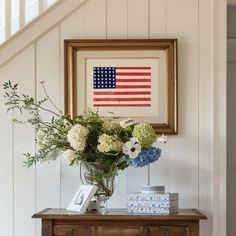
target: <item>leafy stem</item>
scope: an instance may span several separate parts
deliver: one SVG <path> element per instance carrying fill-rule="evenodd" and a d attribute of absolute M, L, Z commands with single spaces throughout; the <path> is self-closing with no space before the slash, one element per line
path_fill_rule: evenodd
<path fill-rule="evenodd" d="M 44 84 L 44 81 L 41 81 L 40 83 L 42 86 L 47 99 L 51 102 L 54 107 L 59 113 L 61 116 L 62 114 L 62 112 L 55 104 L 48 94 L 46 88 Z"/>

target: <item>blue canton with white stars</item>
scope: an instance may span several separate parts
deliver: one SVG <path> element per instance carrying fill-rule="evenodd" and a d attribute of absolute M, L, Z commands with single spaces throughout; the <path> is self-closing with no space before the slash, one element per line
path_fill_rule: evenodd
<path fill-rule="evenodd" d="M 114 67 L 94 67 L 93 70 L 93 88 L 96 89 L 115 89 L 116 87 L 116 68 Z"/>

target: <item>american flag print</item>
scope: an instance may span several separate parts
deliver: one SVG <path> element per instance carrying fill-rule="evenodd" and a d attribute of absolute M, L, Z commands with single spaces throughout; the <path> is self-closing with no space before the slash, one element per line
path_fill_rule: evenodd
<path fill-rule="evenodd" d="M 151 90 L 151 67 L 147 66 L 119 66 L 115 67 L 93 67 L 93 107 L 152 107 Z"/>

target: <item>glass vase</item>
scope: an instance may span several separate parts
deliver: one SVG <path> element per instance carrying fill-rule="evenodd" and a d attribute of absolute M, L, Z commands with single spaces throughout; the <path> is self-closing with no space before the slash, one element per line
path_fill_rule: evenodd
<path fill-rule="evenodd" d="M 107 206 L 107 202 L 113 194 L 117 180 L 118 170 L 117 166 L 114 164 L 108 167 L 107 166 L 103 166 L 99 164 L 90 162 L 82 162 L 81 164 L 82 168 L 82 172 L 83 176 L 82 181 L 88 184 L 95 185 L 99 188 L 98 189 L 96 195 L 95 195 L 99 203 L 100 207 L 100 211 L 104 213 L 108 211 Z"/>

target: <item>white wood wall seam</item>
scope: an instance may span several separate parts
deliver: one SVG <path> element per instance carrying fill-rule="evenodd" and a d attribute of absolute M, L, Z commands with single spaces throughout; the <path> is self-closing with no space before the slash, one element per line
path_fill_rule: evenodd
<path fill-rule="evenodd" d="M 12 208 L 13 212 L 12 216 L 13 220 L 12 218 L 13 226 L 12 224 L 13 229 L 12 230 L 13 236 L 15 235 L 15 166 L 14 168 L 15 164 L 14 158 L 15 150 L 15 142 L 14 138 L 15 132 L 13 121 L 12 122 L 12 196 L 13 194 L 12 201 L 12 206 L 13 206 Z M 14 117 L 14 109 L 12 112 L 12 121 Z"/>
<path fill-rule="evenodd" d="M 128 24 L 128 38 L 137 38 L 148 39 L 149 35 L 148 34 L 148 22 L 149 18 L 148 13 L 148 1 L 146 0 L 128 0 L 128 7 L 127 5 L 128 16 L 127 20 Z M 148 184 L 148 167 L 138 168 L 134 168 L 130 167 L 127 169 L 128 187 L 128 192 L 134 192 L 140 191 L 140 187 Z M 138 176 L 139 181 L 136 181 L 137 177 Z"/>
<path fill-rule="evenodd" d="M 150 39 L 150 14 L 151 16 L 150 11 L 150 0 L 148 0 L 148 39 Z M 148 168 L 148 173 L 149 179 L 150 181 L 150 168 Z"/>
<path fill-rule="evenodd" d="M 41 98 L 45 96 L 44 92 L 42 88 L 39 84 L 40 81 L 45 81 L 48 94 L 50 95 L 50 97 L 58 106 L 60 93 L 59 88 L 59 73 L 60 67 L 58 63 L 59 54 L 58 47 L 59 42 L 58 40 L 59 28 L 57 27 L 43 38 L 37 42 L 37 97 Z M 37 211 L 49 206 L 59 208 L 60 206 L 60 157 L 58 156 L 57 160 L 52 161 L 46 165 L 37 165 Z M 41 115 L 44 120 L 51 120 L 51 115 L 42 111 Z M 44 105 L 49 109 L 53 109 L 51 103 L 45 103 Z M 37 233 L 40 232 L 40 224 L 37 224 Z M 50 197 L 47 196 L 50 195 Z"/>
<path fill-rule="evenodd" d="M 58 62 L 59 68 L 61 64 L 61 61 L 62 57 L 60 48 L 61 32 L 61 24 L 59 24 L 58 27 L 58 54 L 59 52 Z M 62 195 L 61 193 L 62 189 L 61 166 L 61 156 L 59 160 L 60 164 L 59 179 L 60 182 L 59 187 L 59 203 L 61 209 L 62 207 Z M 62 83 L 61 78 L 61 71 L 60 68 L 58 72 L 59 74 L 59 92 L 58 90 L 59 94 L 59 109 L 62 110 L 61 97 L 64 97 L 64 94 L 61 94 L 62 89 L 61 87 Z M 64 115 L 64 111 L 63 109 L 63 113 Z M 62 153 L 61 155 L 63 155 Z"/>
<path fill-rule="evenodd" d="M 129 10 L 129 6 L 128 8 L 129 4 L 129 0 L 126 0 L 127 16 L 126 14 L 127 20 L 127 25 L 126 23 L 127 30 L 126 28 L 127 31 L 127 35 L 126 37 L 128 40 L 129 36 L 129 30 L 128 32 L 129 24 L 129 16 L 128 18 Z"/>
<path fill-rule="evenodd" d="M 197 0 L 198 8 L 198 12 L 197 17 L 198 17 L 197 34 L 197 48 L 198 46 L 197 53 L 197 64 L 198 62 L 197 69 L 197 74 L 198 82 L 197 86 L 198 92 L 198 103 L 197 107 L 198 111 L 197 110 L 198 116 L 198 141 L 197 139 L 198 145 L 198 164 L 198 201 L 197 205 L 199 210 L 200 193 L 200 167 L 199 169 L 200 163 L 200 152 L 199 154 L 200 146 L 200 135 L 199 137 L 200 131 L 200 124 L 199 126 L 200 118 L 200 113 L 199 115 L 200 107 L 199 108 L 200 104 L 199 96 L 200 98 L 199 92 L 200 94 L 199 83 L 199 64 L 200 64 L 199 59 L 199 50 L 200 33 L 199 28 L 200 30 L 199 24 L 200 26 L 200 17 L 199 19 L 200 11 L 199 7 L 200 5 L 199 0 Z"/>
<path fill-rule="evenodd" d="M 34 44 L 34 90 L 35 95 L 34 97 L 37 102 L 37 41 L 35 41 Z M 35 164 L 34 168 L 35 174 L 35 179 L 34 184 L 35 184 L 34 188 L 35 196 L 35 208 L 34 210 L 36 213 L 37 209 L 37 168 Z M 37 227 L 36 220 L 34 220 L 35 234 L 35 236 L 36 236 L 37 232 Z M 37 150 L 36 144 L 35 142 L 34 149 L 34 150 L 36 154 Z M 36 137 L 36 128 L 35 130 L 35 139 Z"/>
<path fill-rule="evenodd" d="M 213 112 L 214 118 L 213 122 L 214 126 L 213 141 L 213 153 L 214 157 L 213 166 L 213 196 L 214 194 L 213 203 L 213 215 L 215 216 L 213 220 L 214 231 L 214 235 L 219 236 L 226 235 L 226 206 L 225 208 L 226 200 L 226 140 L 226 80 L 226 14 L 226 0 L 214 0 L 214 44 L 214 82 L 213 86 L 214 94 L 213 98 L 214 103 Z"/>
<path fill-rule="evenodd" d="M 165 37 L 168 38 L 169 38 L 168 31 L 168 19 L 169 21 L 168 15 L 169 11 L 168 10 L 168 0 L 165 0 Z M 173 176 L 172 165 L 170 164 L 170 185 L 169 190 L 170 192 L 174 191 L 172 189 L 172 182 Z M 179 125 L 179 67 L 178 70 L 178 130 L 180 130 Z M 170 162 L 171 163 L 173 159 L 173 154 L 171 150 L 170 152 Z M 172 141 L 170 138 L 170 145 L 172 145 Z M 178 45 L 178 51 L 179 49 L 179 43 Z M 178 61 L 179 59 L 179 53 L 178 55 Z M 172 151 L 172 148 L 171 149 Z"/>
<path fill-rule="evenodd" d="M 126 37 L 124 38 L 128 39 L 128 1 L 130 0 L 126 0 Z M 129 193 L 128 184 L 127 185 L 128 181 L 128 170 L 126 170 L 126 193 L 128 194 Z"/>
<path fill-rule="evenodd" d="M 208 216 L 208 220 L 201 223 L 200 230 L 200 234 L 204 236 L 213 235 L 212 232 L 212 214 L 213 210 L 212 206 L 213 202 L 212 189 L 212 169 L 213 153 L 212 148 L 213 136 L 212 131 L 213 133 L 213 63 L 208 63 L 213 61 L 213 1 L 211 0 L 207 1 L 203 0 L 199 0 L 199 138 L 200 136 L 199 143 L 199 209 L 205 211 Z"/>
<path fill-rule="evenodd" d="M 63 88 L 64 88 L 64 62 L 63 58 L 64 52 L 64 39 L 73 39 L 78 38 L 82 39 L 86 38 L 86 33 L 85 29 L 86 25 L 86 4 L 83 4 L 79 10 L 75 12 L 68 18 L 63 22 L 60 23 L 60 66 L 59 71 L 60 69 L 60 82 L 61 94 L 64 94 Z M 62 208 L 66 207 L 71 200 L 71 198 L 77 189 L 79 184 L 81 184 L 78 173 L 79 173 L 77 166 L 69 166 L 64 158 L 61 158 L 60 168 L 61 190 L 61 202 L 60 204 Z M 62 95 L 60 101 L 60 108 L 64 109 L 64 100 Z"/>
<path fill-rule="evenodd" d="M 168 17 L 167 12 L 168 14 L 167 9 L 167 1 L 169 0 L 165 0 L 165 38 L 167 38 L 167 15 Z"/>
<path fill-rule="evenodd" d="M 105 3 L 105 38 L 108 39 L 108 8 L 107 3 L 108 5 L 107 1 L 109 0 L 106 0 Z"/>
<path fill-rule="evenodd" d="M 107 18 L 106 16 L 107 35 L 107 39 L 126 39 L 127 37 L 127 0 L 119 0 L 121 1 L 113 0 L 107 0 L 106 10 Z M 129 181 L 127 177 L 128 170 L 127 169 L 125 170 L 120 172 L 117 178 L 117 182 L 115 190 L 113 195 L 108 204 L 108 208 L 109 207 L 115 208 L 114 207 L 122 208 L 126 207 L 126 197 L 128 190 L 128 183 Z"/>

